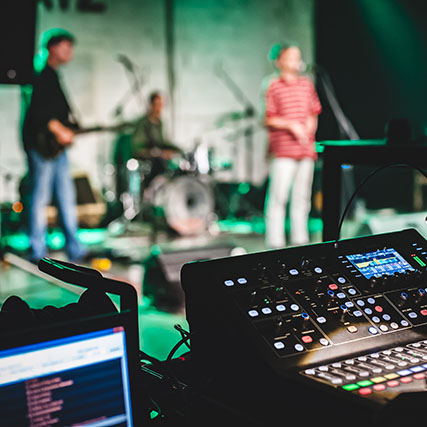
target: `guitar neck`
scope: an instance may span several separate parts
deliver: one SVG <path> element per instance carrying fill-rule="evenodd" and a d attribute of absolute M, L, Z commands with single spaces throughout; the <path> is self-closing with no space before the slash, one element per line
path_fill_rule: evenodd
<path fill-rule="evenodd" d="M 97 127 L 92 127 L 75 129 L 74 132 L 77 135 L 100 131 L 104 130 L 108 130 L 108 128 L 99 126 L 95 126 Z"/>
<path fill-rule="evenodd" d="M 126 124 L 122 124 L 110 126 L 96 126 L 84 128 L 73 129 L 74 133 L 77 135 L 89 133 L 93 132 L 110 131 L 118 131 L 125 128 L 130 125 Z"/>

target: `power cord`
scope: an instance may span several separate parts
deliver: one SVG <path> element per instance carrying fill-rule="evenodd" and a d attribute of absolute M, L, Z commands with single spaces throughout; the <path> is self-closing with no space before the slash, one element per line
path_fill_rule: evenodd
<path fill-rule="evenodd" d="M 183 406 L 183 411 L 177 411 L 183 418 L 184 425 L 188 420 L 191 412 L 189 411 L 191 404 L 185 392 L 188 386 L 180 381 L 173 370 L 170 362 L 178 349 L 185 344 L 187 348 L 191 349 L 189 342 L 191 334 L 180 325 L 177 324 L 173 327 L 180 333 L 181 338 L 174 346 L 169 353 L 165 361 L 163 361 L 152 356 L 142 351 L 139 352 L 140 361 L 147 361 L 164 373 L 159 375 L 157 372 L 151 372 L 152 375 L 156 374 L 159 379 L 168 383 L 172 391 L 177 391 Z M 163 419 L 165 416 L 164 412 L 159 404 L 154 399 L 150 398 L 151 401 L 156 411 Z M 144 367 L 147 372 L 147 367 Z"/>
<path fill-rule="evenodd" d="M 180 332 L 182 339 L 177 342 L 168 355 L 166 360 L 168 361 L 172 360 L 172 359 L 176 352 L 181 346 L 185 344 L 190 351 L 191 349 L 191 345 L 187 342 L 190 340 L 191 334 L 183 329 L 179 324 L 177 324 L 173 327 Z"/>

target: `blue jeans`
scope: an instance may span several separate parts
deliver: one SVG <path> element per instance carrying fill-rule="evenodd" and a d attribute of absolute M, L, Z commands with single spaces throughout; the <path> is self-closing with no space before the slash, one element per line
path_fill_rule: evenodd
<path fill-rule="evenodd" d="M 74 184 L 69 169 L 67 154 L 64 152 L 59 156 L 53 159 L 45 159 L 39 153 L 34 150 L 28 150 L 28 155 L 31 191 L 29 214 L 29 229 L 31 248 L 31 259 L 36 260 L 43 258 L 46 254 L 46 230 L 47 226 L 46 215 L 46 207 L 52 199 L 53 194 L 56 198 L 59 218 L 66 240 L 65 249 L 67 257 L 70 261 L 75 261 L 84 256 L 86 252 L 81 246 L 76 237 L 77 227 L 76 197 Z"/>

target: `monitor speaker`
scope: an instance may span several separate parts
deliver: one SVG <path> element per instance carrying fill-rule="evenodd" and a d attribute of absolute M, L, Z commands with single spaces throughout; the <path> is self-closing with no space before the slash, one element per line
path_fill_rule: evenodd
<path fill-rule="evenodd" d="M 358 235 L 375 234 L 387 233 L 388 232 L 397 231 L 408 228 L 414 228 L 427 239 L 427 225 L 426 221 L 427 217 L 427 212 L 415 212 L 417 213 L 393 214 L 376 214 L 369 216 L 361 226 Z"/>
<path fill-rule="evenodd" d="M 143 295 L 147 297 L 151 300 L 152 305 L 161 310 L 172 312 L 179 312 L 184 310 L 185 299 L 183 290 L 181 286 L 180 275 L 181 267 L 187 262 L 226 257 L 245 253 L 244 249 L 236 247 L 233 245 L 218 246 L 197 248 L 179 250 L 159 251 L 153 250 L 149 257 L 144 262 L 144 274 L 142 286 L 143 290 Z"/>
<path fill-rule="evenodd" d="M 0 4 L 0 84 L 17 84 L 21 85 L 31 83 L 33 76 L 33 63 L 35 40 L 36 8 L 36 0 L 2 0 Z"/>

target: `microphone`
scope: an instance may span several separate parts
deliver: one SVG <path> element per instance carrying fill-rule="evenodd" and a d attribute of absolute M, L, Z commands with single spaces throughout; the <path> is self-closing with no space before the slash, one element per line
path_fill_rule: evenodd
<path fill-rule="evenodd" d="M 299 71 L 303 73 L 307 73 L 318 70 L 318 65 L 314 63 L 310 64 L 308 64 L 303 61 L 301 61 L 300 67 Z"/>
<path fill-rule="evenodd" d="M 117 54 L 116 59 L 119 62 L 127 69 L 131 71 L 133 71 L 134 67 L 134 65 L 133 63 L 126 55 L 122 54 Z"/>

